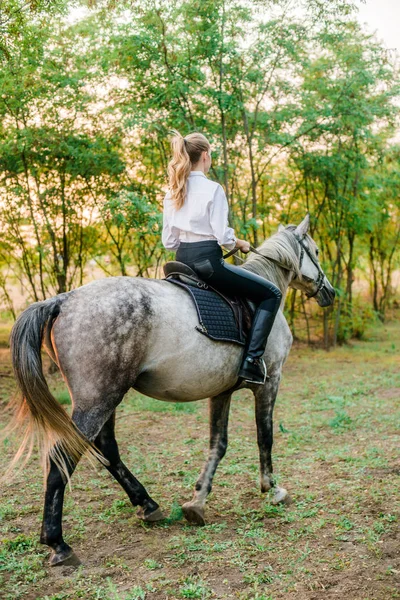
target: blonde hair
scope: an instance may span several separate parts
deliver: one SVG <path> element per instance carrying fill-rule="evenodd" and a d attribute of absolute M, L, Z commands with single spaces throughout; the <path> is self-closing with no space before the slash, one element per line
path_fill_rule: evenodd
<path fill-rule="evenodd" d="M 195 132 L 184 137 L 177 131 L 173 130 L 173 136 L 171 140 L 172 158 L 168 165 L 169 186 L 172 200 L 177 211 L 183 206 L 186 195 L 187 181 L 193 165 L 199 162 L 202 152 L 210 150 L 210 144 L 207 139 L 203 134 Z"/>

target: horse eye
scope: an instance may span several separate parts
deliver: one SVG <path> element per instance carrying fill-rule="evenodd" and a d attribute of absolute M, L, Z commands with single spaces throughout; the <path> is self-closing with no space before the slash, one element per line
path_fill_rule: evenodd
<path fill-rule="evenodd" d="M 316 248 L 316 254 L 317 258 L 319 255 L 319 250 L 320 249 Z"/>

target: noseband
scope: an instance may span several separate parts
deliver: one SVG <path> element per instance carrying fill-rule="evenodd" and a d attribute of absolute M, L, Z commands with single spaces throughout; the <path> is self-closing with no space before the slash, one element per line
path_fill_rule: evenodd
<path fill-rule="evenodd" d="M 317 284 L 317 288 L 314 293 L 310 294 L 306 292 L 306 295 L 308 298 L 312 298 L 318 295 L 318 294 L 324 286 L 325 275 L 320 266 L 319 263 L 313 256 L 309 250 L 305 245 L 302 238 L 299 238 L 296 234 L 295 237 L 300 246 L 299 271 L 300 272 L 304 257 L 305 253 L 317 269 L 318 271 L 318 276 L 317 281 L 314 282 Z M 313 282 L 313 280 L 304 275 L 301 277 Z M 293 279 L 297 278 L 296 274 Z"/>

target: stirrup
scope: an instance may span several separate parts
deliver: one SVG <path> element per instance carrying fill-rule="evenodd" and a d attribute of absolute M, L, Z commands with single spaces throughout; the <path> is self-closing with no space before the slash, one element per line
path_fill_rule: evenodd
<path fill-rule="evenodd" d="M 248 356 L 246 356 L 239 371 L 238 375 L 248 383 L 260 385 L 264 385 L 268 378 L 266 366 L 263 358 L 255 358 Z"/>

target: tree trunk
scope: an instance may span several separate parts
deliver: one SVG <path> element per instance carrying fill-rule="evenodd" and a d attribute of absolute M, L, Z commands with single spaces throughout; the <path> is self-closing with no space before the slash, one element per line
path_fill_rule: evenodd
<path fill-rule="evenodd" d="M 295 323 L 294 318 L 295 312 L 296 296 L 297 290 L 292 288 L 291 293 L 290 303 L 289 316 L 289 325 L 291 329 L 292 333 L 294 339 L 296 339 L 295 327 Z"/>
<path fill-rule="evenodd" d="M 377 274 L 374 261 L 375 255 L 374 257 L 375 252 L 374 243 L 374 237 L 372 234 L 370 237 L 369 254 L 370 264 L 372 272 L 373 280 L 373 307 L 376 312 L 379 313 L 378 298 L 378 281 Z"/>
<path fill-rule="evenodd" d="M 224 107 L 222 101 L 222 93 L 224 77 L 223 57 L 224 53 L 224 43 L 225 21 L 225 3 L 223 3 L 223 7 L 221 31 L 221 42 L 219 62 L 219 97 L 218 101 L 220 112 L 220 117 L 222 137 L 223 149 L 224 173 L 224 182 L 226 195 L 229 207 L 230 205 L 229 175 L 228 166 L 227 136 L 226 127 L 226 120 Z M 229 222 L 231 217 L 229 213 Z"/>
<path fill-rule="evenodd" d="M 243 110 L 243 120 L 245 127 L 245 132 L 248 146 L 250 167 L 251 179 L 251 185 L 252 207 L 252 217 L 255 221 L 257 218 L 257 183 L 255 171 L 254 166 L 254 161 L 252 145 L 252 138 L 249 131 L 248 124 L 247 115 L 245 110 Z M 253 240 L 254 246 L 258 246 L 258 236 L 257 227 L 258 226 L 254 225 L 253 230 Z"/>
<path fill-rule="evenodd" d="M 327 310 L 324 310 L 323 315 L 323 338 L 324 348 L 329 351 L 329 314 Z"/>
<path fill-rule="evenodd" d="M 307 338 L 307 342 L 309 346 L 311 342 L 310 329 L 309 320 L 306 309 L 303 295 L 301 295 L 301 301 L 304 317 L 306 325 Z"/>
<path fill-rule="evenodd" d="M 354 278 L 353 269 L 353 262 L 354 246 L 355 234 L 352 232 L 348 234 L 349 250 L 349 256 L 348 261 L 346 267 L 346 297 L 349 308 L 351 311 L 352 299 L 352 294 L 353 276 Z"/>

